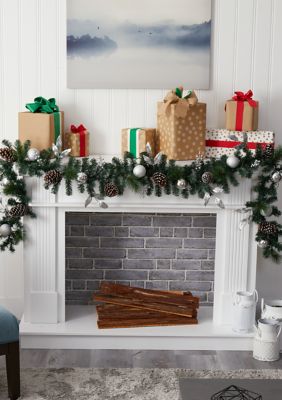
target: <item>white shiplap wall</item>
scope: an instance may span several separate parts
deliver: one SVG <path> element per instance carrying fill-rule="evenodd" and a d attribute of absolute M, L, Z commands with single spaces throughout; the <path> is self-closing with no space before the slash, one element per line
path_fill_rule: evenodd
<path fill-rule="evenodd" d="M 60 106 L 66 112 L 66 124 L 83 122 L 91 132 L 91 153 L 112 155 L 120 152 L 120 128 L 130 126 L 156 126 L 156 102 L 162 98 L 166 90 L 70 90 L 66 88 L 66 0 L 0 0 L 0 139 L 7 138 L 13 140 L 17 138 L 17 112 L 24 109 L 24 104 L 40 94 L 46 97 L 56 97 Z M 224 103 L 235 89 L 246 90 L 253 88 L 256 97 L 260 102 L 260 128 L 274 130 L 277 134 L 277 142 L 282 142 L 281 114 L 282 106 L 282 24 L 282 0 L 213 0 L 213 42 L 211 76 L 211 90 L 198 92 L 199 98 L 208 103 L 208 127 L 224 127 Z M 21 249 L 12 259 L 7 255 L 0 255 L 0 299 L 13 299 L 22 296 Z M 261 261 L 259 276 L 259 284 L 264 294 L 280 293 L 280 285 L 276 284 L 279 273 L 279 268 Z M 189 88 L 189 76 L 186 82 L 178 82 Z M 272 275 L 272 281 L 265 280 L 266 271 L 268 276 Z"/>

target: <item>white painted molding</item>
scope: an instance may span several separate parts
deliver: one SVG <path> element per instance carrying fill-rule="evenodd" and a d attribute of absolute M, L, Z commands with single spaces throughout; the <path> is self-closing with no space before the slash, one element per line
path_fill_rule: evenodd
<path fill-rule="evenodd" d="M 203 205 L 203 200 L 195 196 L 185 199 L 164 195 L 161 199 L 154 196 L 142 198 L 137 194 L 126 191 L 123 196 L 112 199 L 107 199 L 109 206 L 107 210 L 94 206 L 85 209 L 84 202 L 87 196 L 82 194 L 75 190 L 72 196 L 66 196 L 63 183 L 57 195 L 52 194 L 44 189 L 42 178 L 26 178 L 28 190 L 32 198 L 32 204 L 37 214 L 37 219 L 24 218 L 27 229 L 27 238 L 24 247 L 25 291 L 25 321 L 32 323 L 51 323 L 64 322 L 65 318 L 65 213 L 69 211 L 84 212 L 142 212 L 195 213 L 217 213 L 215 277 L 214 324 L 221 325 L 231 322 L 232 295 L 237 290 L 251 290 L 255 289 L 256 265 L 256 245 L 253 235 L 253 230 L 247 225 L 243 231 L 238 230 L 242 215 L 235 211 L 244 205 L 251 197 L 251 180 L 242 180 L 240 186 L 231 188 L 230 194 L 222 196 L 226 206 L 223 210 L 216 206 L 212 198 L 207 209 Z"/>

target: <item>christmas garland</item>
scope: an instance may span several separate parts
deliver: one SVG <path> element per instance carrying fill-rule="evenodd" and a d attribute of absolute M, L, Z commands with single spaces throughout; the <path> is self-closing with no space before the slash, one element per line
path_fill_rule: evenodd
<path fill-rule="evenodd" d="M 81 193 L 87 192 L 88 196 L 85 207 L 95 198 L 101 208 L 107 208 L 105 197 L 121 196 L 127 187 L 137 192 L 142 192 L 148 196 L 154 195 L 159 197 L 163 194 L 180 196 L 186 199 L 191 195 L 197 195 L 204 200 L 205 206 L 213 198 L 218 206 L 224 208 L 224 204 L 220 198 L 220 192 L 229 193 L 230 187 L 239 185 L 238 177 L 251 178 L 255 175 L 256 179 L 253 189 L 255 193 L 255 199 L 247 203 L 244 208 L 238 211 L 243 214 L 242 225 L 253 222 L 259 225 L 256 239 L 265 257 L 272 257 L 275 261 L 279 260 L 282 244 L 278 241 L 282 233 L 282 227 L 277 220 L 281 213 L 274 204 L 277 200 L 277 189 L 279 182 L 282 178 L 282 147 L 275 149 L 270 145 L 263 149 L 258 145 L 255 154 L 248 150 L 246 140 L 236 148 L 234 155 L 229 157 L 224 155 L 219 159 L 205 159 L 199 157 L 190 164 L 179 166 L 174 160 L 167 161 L 167 157 L 160 153 L 154 158 L 148 153 L 142 153 L 139 159 L 135 159 L 130 153 L 126 153 L 123 160 L 114 157 L 110 163 L 92 158 L 79 159 L 68 156 L 68 150 L 61 152 L 59 146 L 53 145 L 52 149 L 40 151 L 31 148 L 28 141 L 22 144 L 17 140 L 13 146 L 9 141 L 3 140 L 4 147 L 0 149 L 0 189 L 7 198 L 6 205 L 0 197 L 0 209 L 3 215 L 0 219 L 0 249 L 14 251 L 17 244 L 24 239 L 24 228 L 21 221 L 22 216 L 36 217 L 29 205 L 31 200 L 28 196 L 23 176 L 38 177 L 43 176 L 45 188 L 56 194 L 64 178 L 66 194 L 72 196 L 72 186 L 75 181 Z"/>

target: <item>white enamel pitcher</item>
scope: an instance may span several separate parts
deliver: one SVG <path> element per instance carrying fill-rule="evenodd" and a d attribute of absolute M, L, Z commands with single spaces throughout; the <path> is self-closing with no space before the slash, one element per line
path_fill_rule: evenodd
<path fill-rule="evenodd" d="M 256 338 L 262 340 L 260 341 L 273 342 L 278 342 L 280 337 L 281 331 L 282 328 L 278 322 L 273 319 L 269 319 L 264 318 L 260 319 L 259 318 L 257 325 L 255 325 L 256 334 Z"/>
<path fill-rule="evenodd" d="M 240 291 L 236 292 L 233 302 L 233 322 L 232 327 L 233 331 L 240 333 L 245 333 L 252 332 L 255 321 L 256 307 L 258 300 L 258 294 L 256 290 L 252 292 L 244 291 Z"/>

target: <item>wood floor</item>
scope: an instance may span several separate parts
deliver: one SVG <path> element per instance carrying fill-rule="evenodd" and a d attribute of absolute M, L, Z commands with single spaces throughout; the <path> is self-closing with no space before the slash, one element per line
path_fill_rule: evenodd
<path fill-rule="evenodd" d="M 207 369 L 231 370 L 236 369 L 282 369 L 282 360 L 272 363 L 260 362 L 253 359 L 251 352 L 226 351 L 152 351 L 112 350 L 25 350 L 21 350 L 21 368 L 61 368 L 65 367 L 100 368 L 181 368 L 198 370 Z M 4 367 L 4 357 L 0 357 L 0 367 Z"/>

